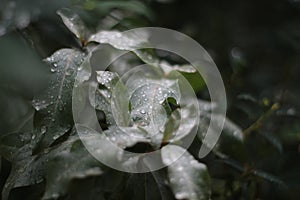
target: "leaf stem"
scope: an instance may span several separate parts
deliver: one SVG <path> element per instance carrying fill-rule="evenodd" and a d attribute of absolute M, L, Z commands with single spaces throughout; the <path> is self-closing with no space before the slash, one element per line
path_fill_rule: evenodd
<path fill-rule="evenodd" d="M 243 137 L 245 138 L 252 132 L 260 128 L 265 120 L 269 117 L 277 110 L 280 108 L 280 104 L 277 102 L 273 104 L 270 109 L 255 121 L 253 124 L 243 131 Z"/>

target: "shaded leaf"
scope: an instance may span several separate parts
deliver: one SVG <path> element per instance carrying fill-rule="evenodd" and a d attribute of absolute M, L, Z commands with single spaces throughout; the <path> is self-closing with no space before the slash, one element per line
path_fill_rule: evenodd
<path fill-rule="evenodd" d="M 192 130 L 196 125 L 198 121 L 197 118 L 197 110 L 194 104 L 193 106 L 192 104 L 188 106 L 184 106 L 179 109 L 174 110 L 165 125 L 164 132 L 163 134 L 164 136 L 163 142 L 175 142 L 180 140 L 186 136 L 189 135 Z"/>
<path fill-rule="evenodd" d="M 137 174 L 130 174 L 130 175 L 126 183 L 125 194 L 125 199 L 139 200 L 141 199 L 150 200 L 154 199 L 156 200 L 160 200 L 174 199 L 171 192 L 167 186 L 166 184 L 167 180 L 163 173 L 161 172 L 147 172 L 149 173 Z"/>
<path fill-rule="evenodd" d="M 66 8 L 60 10 L 56 12 L 62 19 L 64 23 L 67 27 L 80 41 L 84 42 L 86 39 L 88 35 L 87 30 L 83 22 L 78 15 L 71 10 Z"/>
<path fill-rule="evenodd" d="M 212 120 L 214 120 L 213 126 L 211 127 L 212 129 L 213 130 L 220 127 L 223 123 L 224 118 L 225 119 L 224 126 L 223 124 L 222 135 L 220 136 L 224 135 L 228 136 L 227 138 L 233 139 L 239 143 L 243 141 L 243 132 L 241 128 L 237 125 L 227 118 L 219 114 L 213 114 L 210 112 L 218 106 L 213 103 L 203 101 L 199 101 L 200 114 L 200 118 L 198 132 L 198 137 L 203 143 L 203 138 L 204 138 L 206 134 L 211 121 Z M 203 144 L 208 146 L 209 147 L 212 145 L 210 144 Z"/>
<path fill-rule="evenodd" d="M 205 164 L 200 163 L 196 160 L 184 149 L 178 146 L 172 145 L 168 145 L 162 148 L 162 159 L 164 164 L 168 165 L 168 173 L 171 187 L 175 195 L 176 199 L 190 199 L 194 200 L 201 199 L 205 199 L 205 200 L 210 198 L 210 180 Z"/>
<path fill-rule="evenodd" d="M 252 173 L 256 176 L 260 177 L 266 180 L 277 184 L 282 187 L 286 188 L 287 186 L 281 179 L 273 175 L 263 171 L 259 170 L 252 170 Z"/>
<path fill-rule="evenodd" d="M 38 143 L 35 151 L 38 151 L 52 144 L 51 143 L 64 134 L 69 131 L 73 123 L 72 116 L 71 104 L 72 96 L 72 90 L 76 74 L 80 67 L 85 55 L 81 52 L 77 50 L 69 49 L 61 49 L 45 60 L 51 65 L 51 71 L 53 72 L 51 81 L 48 88 L 40 94 L 33 99 L 32 103 L 37 112 L 35 118 L 35 126 L 40 132 L 33 136 L 34 141 Z"/>
<path fill-rule="evenodd" d="M 262 132 L 261 135 L 271 144 L 281 153 L 283 153 L 283 147 L 281 142 L 276 136 L 271 133 Z"/>
<path fill-rule="evenodd" d="M 101 168 L 101 163 L 94 158 L 87 152 L 83 146 L 80 141 L 77 141 L 72 144 L 71 148 L 67 151 L 62 152 L 53 159 L 47 164 L 47 170 L 46 181 L 47 181 L 45 193 L 42 199 L 54 199 L 66 194 L 68 192 L 68 188 L 70 183 L 73 179 L 84 178 L 91 176 L 101 175 L 103 172 Z"/>
<path fill-rule="evenodd" d="M 91 91 L 89 95 L 91 103 L 95 108 L 104 112 L 106 116 L 106 120 L 108 124 L 113 125 L 117 123 L 120 126 L 128 126 L 130 121 L 129 112 L 129 105 L 128 96 L 126 88 L 123 84 L 119 79 L 119 77 L 116 73 L 105 71 L 97 71 L 97 81 L 102 87 L 96 89 L 96 85 L 92 86 Z"/>
<path fill-rule="evenodd" d="M 10 191 L 14 188 L 36 184 L 46 179 L 46 190 L 43 199 L 49 199 L 56 198 L 67 193 L 70 182 L 76 178 L 84 178 L 90 176 L 98 175 L 102 173 L 101 167 L 102 165 L 86 151 L 81 142 L 77 136 L 70 136 L 70 138 L 66 141 L 57 146 L 49 148 L 37 155 L 32 155 L 31 145 L 26 145 L 19 149 L 12 159 L 12 170 L 6 182 L 2 195 L 3 199 L 7 199 Z"/>
<path fill-rule="evenodd" d="M 12 161 L 21 148 L 27 144 L 29 144 L 32 138 L 33 132 L 10 132 L 12 133 L 5 134 L 0 136 L 0 155 L 2 156 L 9 161 Z"/>
<path fill-rule="evenodd" d="M 147 133 L 143 130 L 137 127 L 121 127 L 111 126 L 108 130 L 104 131 L 104 134 L 107 136 L 110 141 L 114 143 L 118 146 L 124 149 L 124 148 L 133 146 L 134 145 L 139 142 L 148 142 L 148 144 L 151 140 L 148 138 L 147 137 Z"/>
<path fill-rule="evenodd" d="M 152 20 L 154 19 L 154 15 L 152 11 L 141 2 L 137 1 L 126 1 L 128 2 L 122 1 L 102 1 L 98 2 L 89 2 L 85 5 L 89 8 L 94 8 L 98 10 L 102 13 L 104 12 L 108 12 L 113 9 L 120 9 L 130 11 L 138 14 L 145 15 L 148 19 Z"/>
<path fill-rule="evenodd" d="M 30 148 L 20 148 L 23 150 L 19 152 L 24 155 L 17 155 L 12 165 L 12 169 L 3 189 L 2 194 L 2 199 L 7 200 L 10 192 L 13 188 L 32 185 L 35 184 L 39 183 L 43 181 L 43 176 L 45 173 L 45 165 L 47 161 L 45 157 L 31 156 L 31 152 Z"/>

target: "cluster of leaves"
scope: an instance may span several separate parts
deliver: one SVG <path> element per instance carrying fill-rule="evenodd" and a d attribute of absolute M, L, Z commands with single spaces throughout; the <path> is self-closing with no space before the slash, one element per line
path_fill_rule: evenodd
<path fill-rule="evenodd" d="M 212 192 L 210 177 L 205 162 L 209 163 L 209 160 L 199 160 L 196 155 L 209 124 L 211 112 L 214 106 L 207 102 L 198 100 L 200 110 L 202 114 L 199 120 L 200 125 L 197 136 L 189 152 L 184 150 L 179 144 L 195 127 L 196 123 L 193 119 L 196 105 L 175 105 L 179 100 L 180 92 L 175 78 L 178 71 L 185 73 L 194 73 L 193 68 L 187 65 L 181 66 L 173 66 L 157 59 L 148 59 L 147 52 L 132 50 L 143 41 L 126 37 L 117 31 L 101 31 L 91 35 L 80 18 L 70 10 L 65 9 L 58 12 L 65 24 L 76 37 L 82 46 L 77 49 L 61 49 L 45 60 L 49 64 L 52 74 L 49 87 L 34 98 L 32 104 L 35 109 L 33 124 L 35 129 L 29 131 L 8 133 L 0 136 L 0 155 L 12 163 L 12 169 L 4 187 L 2 194 L 4 200 L 13 197 L 13 189 L 29 186 L 37 189 L 31 199 L 140 199 L 210 199 Z M 128 81 L 123 85 L 116 72 L 104 71 L 97 71 L 97 83 L 92 87 L 95 94 L 90 97 L 89 102 L 98 112 L 98 118 L 104 130 L 103 134 L 120 147 L 131 151 L 146 152 L 161 149 L 161 161 L 169 167 L 157 171 L 141 174 L 133 174 L 116 171 L 102 164 L 88 153 L 78 136 L 72 117 L 72 92 L 76 76 L 85 81 L 87 74 L 91 77 L 90 70 L 91 55 L 98 44 L 107 44 L 118 50 L 130 51 L 135 55 L 134 59 L 146 63 L 151 67 L 152 71 L 144 76 L 136 76 Z M 242 166 L 224 154 L 243 148 L 243 140 L 245 135 L 239 127 L 227 119 L 225 123 L 224 134 L 211 156 L 251 178 L 258 177 L 282 184 L 280 180 L 264 172 Z M 89 135 L 94 134 L 90 131 L 84 139 L 98 149 L 103 148 Z M 116 93 L 111 89 L 116 87 L 127 88 L 127 94 L 122 90 Z M 118 156 L 111 153 L 109 149 L 105 149 L 110 159 L 114 159 Z M 86 192 L 78 194 L 78 188 L 87 185 Z M 173 162 L 181 154 L 181 158 Z M 135 137 L 125 134 L 132 133 Z M 181 119 L 181 124 L 175 124 Z M 123 125 L 121 129 L 116 125 Z M 117 100 L 112 103 L 112 98 Z M 225 145 L 226 151 L 222 152 Z"/>
<path fill-rule="evenodd" d="M 34 130 L 22 133 L 14 132 L 1 136 L 1 155 L 12 163 L 12 170 L 6 182 L 3 192 L 3 199 L 8 199 L 11 189 L 19 187 L 29 186 L 33 184 L 46 183 L 43 199 L 54 199 L 68 194 L 68 190 L 74 180 L 97 176 L 101 179 L 106 176 L 110 179 L 115 176 L 117 182 L 106 192 L 107 185 L 102 189 L 99 185 L 100 190 L 95 198 L 113 198 L 117 196 L 129 197 L 132 193 L 135 198 L 143 197 L 156 199 L 174 195 L 179 199 L 207 199 L 210 193 L 209 186 L 209 179 L 206 167 L 186 152 L 178 161 L 168 167 L 168 173 L 161 175 L 162 171 L 142 175 L 129 174 L 113 172 L 93 158 L 85 149 L 77 135 L 73 122 L 71 106 L 72 100 L 72 90 L 77 72 L 85 70 L 90 59 L 87 44 L 91 42 L 108 43 L 116 48 L 130 50 L 130 38 L 114 37 L 121 32 L 111 31 L 102 31 L 90 36 L 79 17 L 69 10 L 65 9 L 58 12 L 65 24 L 84 45 L 82 49 L 61 49 L 45 60 L 50 66 L 50 70 L 53 74 L 49 88 L 38 95 L 33 99 L 32 103 L 36 111 L 34 118 Z M 171 91 L 167 88 L 156 88 L 160 85 L 166 86 L 168 78 L 163 70 L 159 67 L 162 80 L 155 80 L 148 77 L 148 83 L 135 90 L 134 97 L 131 101 L 131 124 L 125 120 L 128 116 L 123 119 L 118 119 L 121 124 L 128 126 L 127 132 L 143 135 L 151 133 L 153 135 L 153 128 L 142 130 L 141 126 L 146 123 L 150 123 L 146 116 L 151 113 L 145 113 L 146 107 L 153 106 L 151 115 L 159 117 L 153 122 L 163 126 L 165 122 L 162 110 L 167 109 L 171 110 L 170 105 L 164 102 L 168 97 L 178 97 L 178 91 Z M 117 144 L 125 148 L 132 147 L 139 142 L 148 142 L 152 144 L 146 137 L 135 140 L 118 129 L 110 107 L 110 98 L 112 94 L 111 90 L 117 82 L 118 77 L 116 73 L 105 71 L 98 71 L 97 80 L 102 87 L 96 87 L 96 98 L 90 102 L 96 109 L 104 112 L 106 122 L 109 127 L 105 132 L 112 141 L 116 140 Z M 184 150 L 178 146 L 171 146 L 163 148 L 162 161 L 168 163 L 170 158 L 182 154 Z M 141 190 L 134 187 L 139 180 L 150 186 Z M 193 123 L 186 121 L 186 128 L 182 134 L 188 134 L 193 127 Z M 120 105 L 126 103 L 122 95 L 118 93 Z M 161 132 L 160 142 L 171 139 L 171 136 L 164 138 Z M 172 138 L 174 143 L 184 136 L 180 135 L 178 139 Z M 146 102 L 141 102 L 141 98 L 148 98 Z M 177 85 L 174 79 L 170 84 Z M 172 70 L 167 71 L 171 77 Z M 187 107 L 187 118 L 190 112 Z M 165 130 L 169 134 L 171 126 L 170 128 Z M 90 136 L 87 140 L 94 140 Z M 155 124 L 148 127 L 159 126 Z M 155 139 L 156 147 L 158 145 Z"/>
<path fill-rule="evenodd" d="M 90 19 L 91 17 L 86 11 L 95 13 L 97 17 L 101 18 L 104 17 L 103 21 L 106 27 L 119 26 L 120 24 L 124 24 L 129 25 L 133 23 L 140 24 L 142 20 L 137 19 L 135 16 L 140 15 L 144 17 L 145 19 L 153 21 L 154 19 L 154 14 L 143 2 L 137 1 L 126 1 L 118 0 L 114 1 L 104 0 L 100 1 L 96 0 L 74 0 L 70 1 L 68 0 L 52 1 L 50 2 L 46 0 L 34 0 L 30 1 L 30 6 L 27 1 L 9 0 L 3 0 L 1 3 L 0 14 L 1 12 L 0 32 L 0 36 L 1 36 L 10 31 L 16 29 L 23 29 L 29 26 L 33 22 L 38 21 L 37 19 L 42 16 L 43 17 L 49 18 L 54 11 L 64 6 L 71 6 L 83 15 L 84 17 L 89 19 L 89 22 L 97 19 Z"/>

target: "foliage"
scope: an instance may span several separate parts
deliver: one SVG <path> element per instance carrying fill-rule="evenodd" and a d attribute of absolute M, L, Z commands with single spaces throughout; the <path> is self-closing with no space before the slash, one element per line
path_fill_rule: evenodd
<path fill-rule="evenodd" d="M 243 112 L 254 118 L 245 130 L 227 118 L 222 136 L 213 151 L 207 158 L 199 159 L 197 153 L 202 144 L 203 135 L 208 127 L 212 109 L 219 106 L 198 98 L 199 107 L 202 114 L 199 118 L 199 129 L 191 147 L 185 153 L 180 144 L 195 127 L 197 123 L 193 120 L 195 105 L 177 105 L 181 95 L 178 83 L 174 79 L 173 74 L 184 75 L 190 82 L 195 82 L 194 69 L 169 55 L 164 57 L 162 52 L 136 51 L 131 47 L 141 45 L 144 41 L 138 38 L 124 36 L 121 31 L 125 26 L 130 27 L 137 21 L 127 19 L 140 15 L 149 20 L 154 20 L 154 13 L 139 1 L 79 1 L 73 9 L 60 9 L 57 13 L 65 25 L 73 35 L 66 33 L 72 47 L 57 50 L 39 65 L 45 75 L 42 90 L 38 89 L 30 103 L 26 100 L 17 111 L 23 113 L 17 127 L 3 129 L 0 137 L 1 175 L 0 187 L 3 181 L 2 199 L 19 199 L 24 197 L 24 193 L 32 193 L 24 198 L 30 199 L 245 199 L 263 198 L 260 187 L 275 188 L 285 194 L 288 189 L 286 183 L 279 177 L 277 172 L 264 162 L 274 162 L 271 157 L 265 161 L 260 158 L 284 154 L 282 140 L 264 130 L 264 124 L 269 124 L 275 113 L 283 112 L 278 102 L 271 104 L 269 99 L 263 99 L 262 103 L 251 95 L 239 95 L 237 104 Z M 89 154 L 79 137 L 73 121 L 72 110 L 72 93 L 76 75 L 83 83 L 91 74 L 92 65 L 98 65 L 93 56 L 100 45 L 107 45 L 119 51 L 131 51 L 120 59 L 121 63 L 113 63 L 107 71 L 100 70 L 95 74 L 97 82 L 92 85 L 88 103 L 97 110 L 97 118 L 104 131 L 103 134 L 120 147 L 133 152 L 147 152 L 161 149 L 161 161 L 169 165 L 178 155 L 183 154 L 180 158 L 164 169 L 142 174 L 133 174 L 117 171 L 102 164 Z M 128 69 L 132 63 L 147 63 L 151 69 L 143 75 L 139 74 L 125 81 L 117 76 Z M 23 29 L 30 23 L 20 23 L 17 16 L 13 16 L 5 26 L 5 31 L 15 28 Z M 103 17 L 97 31 L 88 28 L 94 25 L 88 14 L 93 12 L 101 13 Z M 96 149 L 101 149 L 96 142 L 93 131 L 85 128 L 86 135 L 84 139 Z M 115 159 L 114 149 L 107 149 L 103 146 L 108 159 Z M 201 87 L 194 87 L 200 95 L 205 94 L 205 85 L 201 82 Z M 24 10 L 28 19 L 38 15 L 30 10 Z M 294 129 L 290 134 L 290 138 L 298 138 L 293 133 L 300 129 L 296 122 Z M 179 128 L 178 119 L 182 118 L 183 127 Z M 122 18 L 111 22 L 117 15 Z M 138 162 L 144 164 L 142 158 L 138 158 Z M 253 106 L 258 112 L 253 114 Z M 111 8 L 125 13 L 120 14 Z M 49 47 L 55 49 L 55 43 Z M 128 137 L 127 132 L 133 134 Z M 27 110 L 23 107 L 32 107 Z M 147 59 L 150 55 L 151 61 Z"/>

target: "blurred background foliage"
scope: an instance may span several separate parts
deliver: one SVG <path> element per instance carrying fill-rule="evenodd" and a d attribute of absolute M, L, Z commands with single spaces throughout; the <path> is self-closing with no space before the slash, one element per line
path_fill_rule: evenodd
<path fill-rule="evenodd" d="M 198 41 L 211 55 L 221 72 L 227 92 L 228 104 L 228 117 L 244 129 L 245 145 L 226 145 L 226 139 L 222 145 L 231 159 L 217 159 L 211 155 L 204 159 L 212 177 L 212 199 L 300 199 L 300 104 L 300 0 L 249 0 L 245 1 L 231 0 L 227 1 L 177 0 L 145 0 L 141 1 L 101 0 L 1 0 L 0 8 L 0 134 L 18 130 L 21 127 L 31 129 L 29 120 L 34 111 L 31 105 L 32 96 L 39 91 L 44 89 L 50 74 L 42 59 L 52 54 L 56 50 L 67 46 L 80 47 L 71 33 L 67 31 L 56 12 L 59 8 L 68 7 L 80 15 L 91 30 L 100 30 L 112 29 L 125 30 L 136 27 L 151 26 L 165 27 L 183 32 Z M 190 76 L 189 79 L 201 99 L 209 99 L 209 95 L 197 77 Z M 10 170 L 10 164 L 2 158 L 0 180 L 0 190 Z M 16 199 L 24 194 L 18 191 Z M 35 188 L 43 187 L 38 184 Z M 271 172 L 266 174 L 261 171 Z"/>

